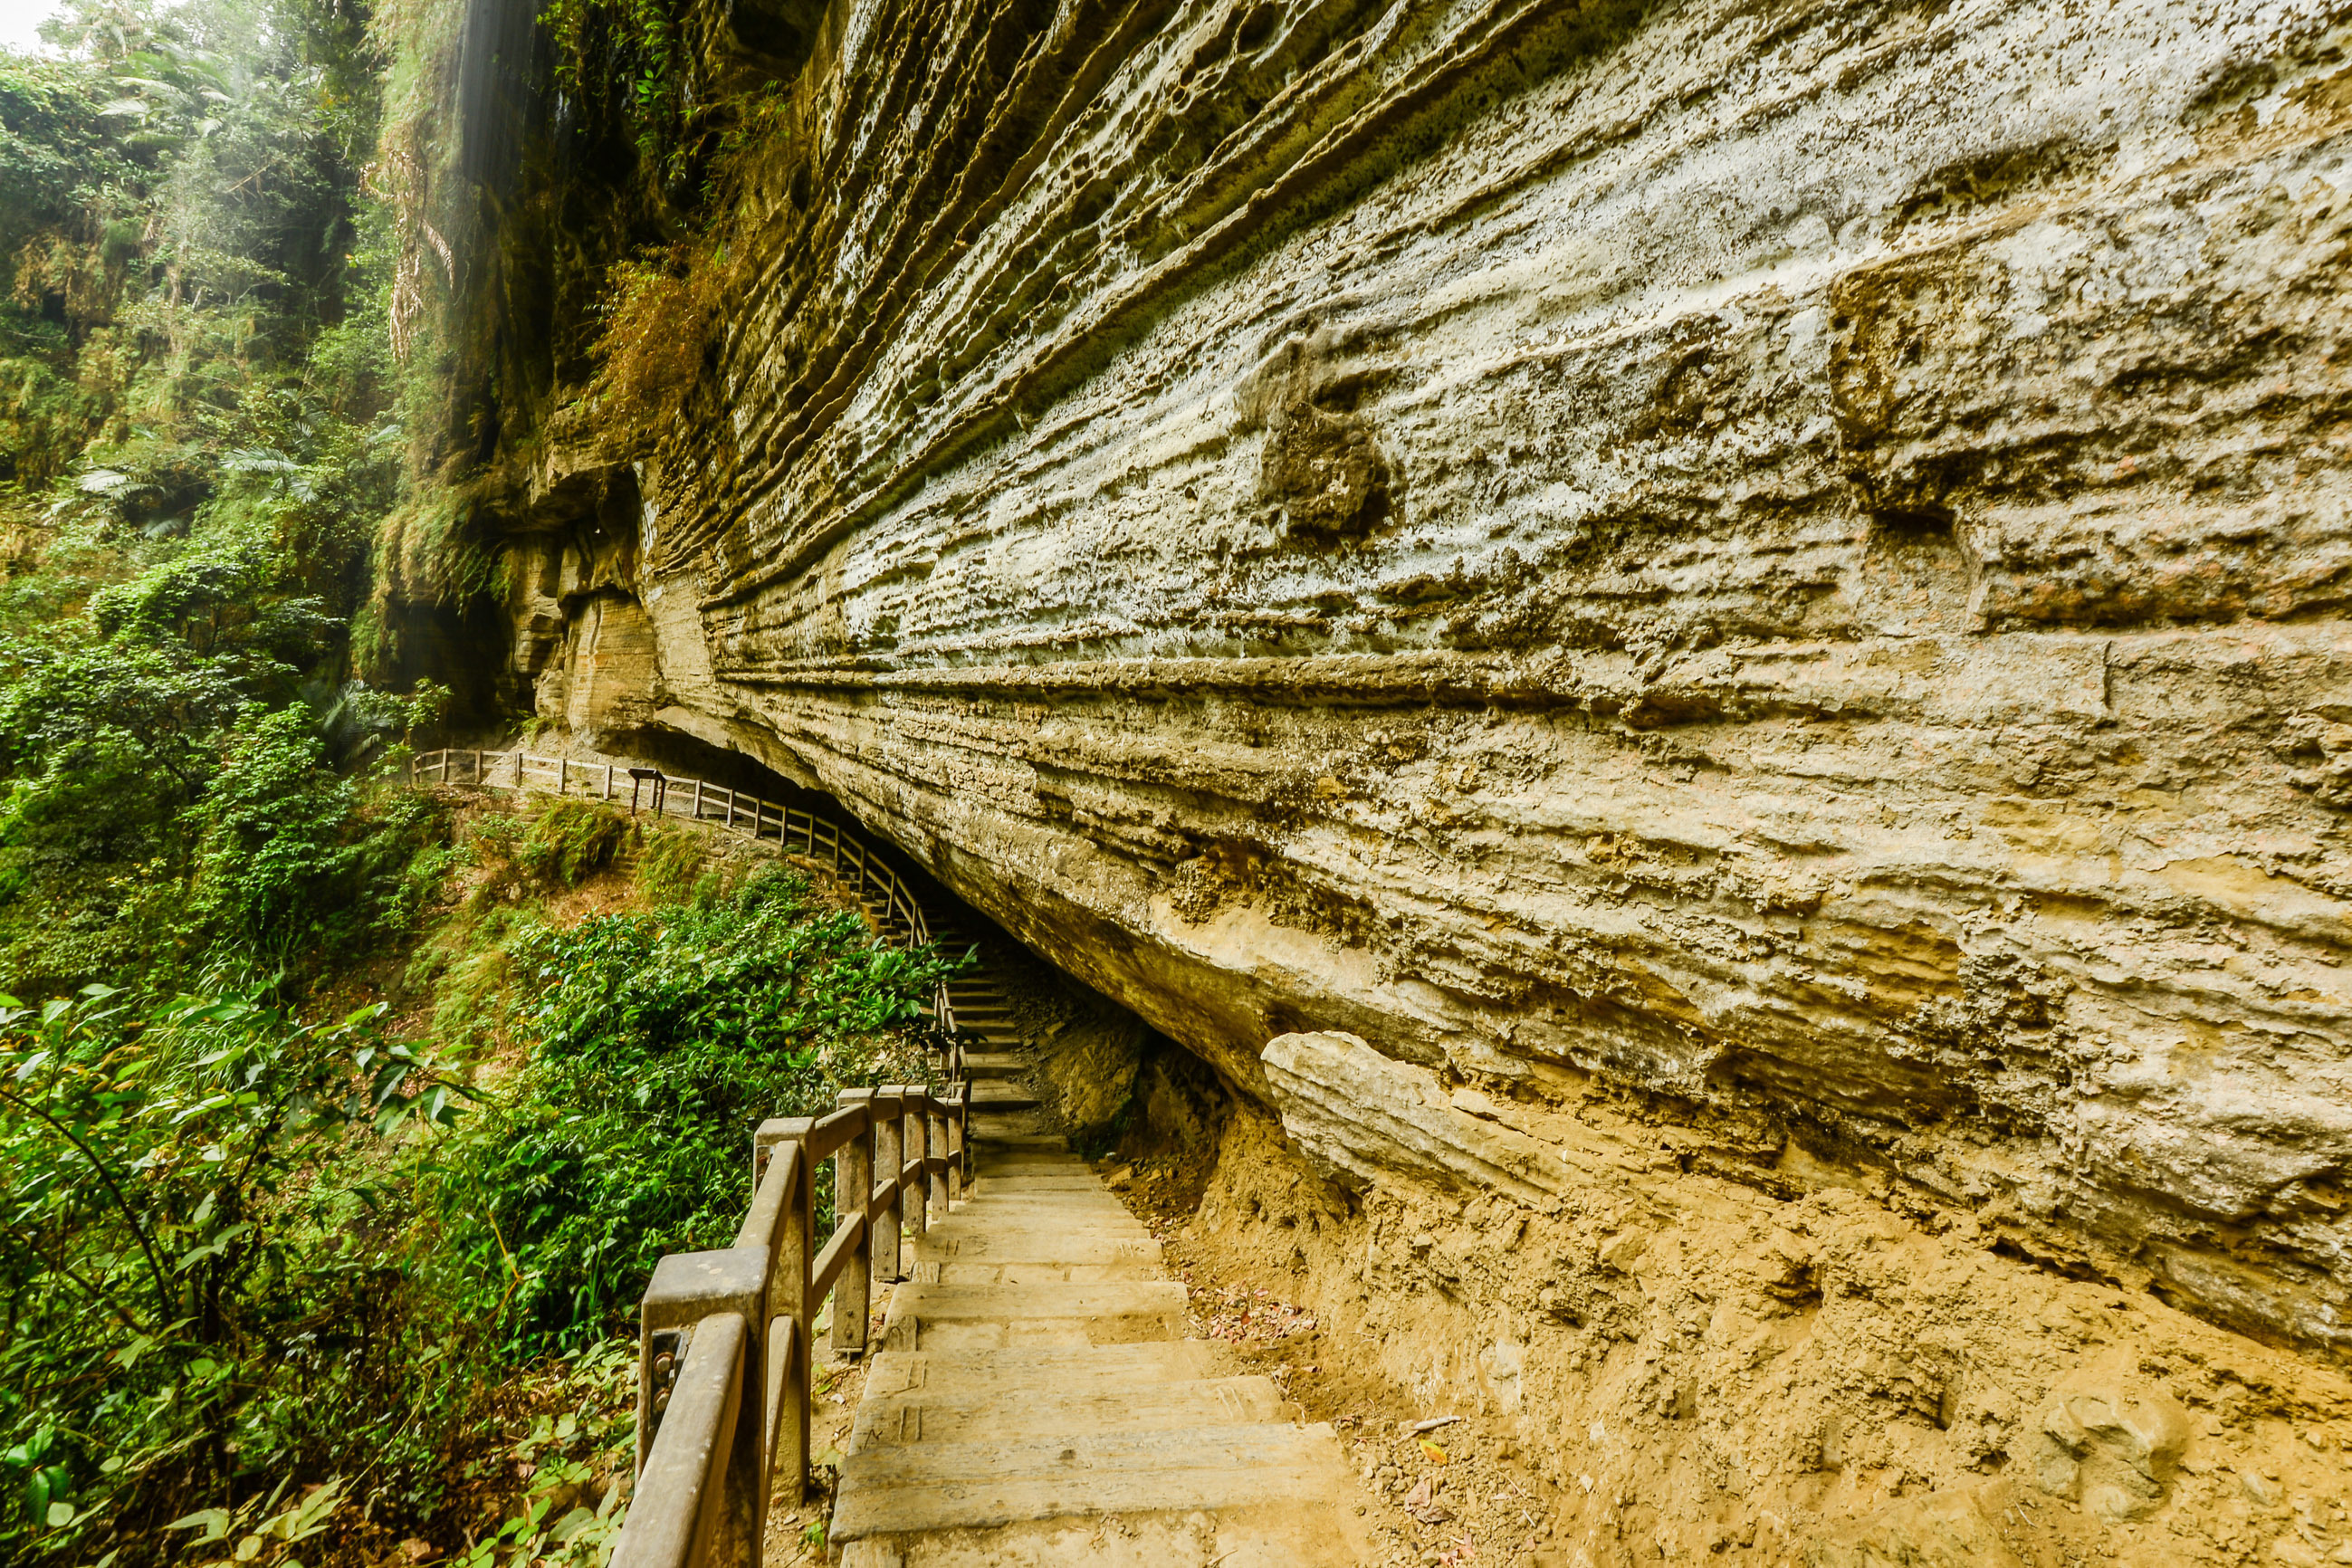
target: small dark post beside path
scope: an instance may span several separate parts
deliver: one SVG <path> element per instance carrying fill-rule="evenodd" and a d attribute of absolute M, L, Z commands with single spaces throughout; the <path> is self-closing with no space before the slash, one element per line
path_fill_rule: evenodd
<path fill-rule="evenodd" d="M 665 807 L 667 779 L 659 768 L 631 766 L 628 771 L 632 780 L 631 816 L 635 816 L 638 810 L 640 785 L 649 782 L 652 785 L 650 809 L 656 815 L 660 815 Z"/>

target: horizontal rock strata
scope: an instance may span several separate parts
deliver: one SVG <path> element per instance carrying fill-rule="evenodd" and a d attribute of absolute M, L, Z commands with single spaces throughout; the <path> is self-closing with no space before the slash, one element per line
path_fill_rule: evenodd
<path fill-rule="evenodd" d="M 2153 1287 L 2206 1317 L 2325 1353 L 2352 1355 L 2347 1028 L 2352 751 L 2347 288 L 2348 5 L 2320 4 L 1599 4 L 843 5 L 795 79 L 800 132 L 759 194 L 761 250 L 701 400 L 644 468 L 644 522 L 624 572 L 656 650 L 643 690 L 621 691 L 641 636 L 621 603 L 517 657 L 601 659 L 541 691 L 740 749 L 841 799 L 1022 940 L 1200 1054 L 1270 1109 L 1284 1091 L 1258 1055 L 1275 1036 L 1322 1030 L 1490 1097 L 1563 1069 L 1682 1106 L 1700 1157 L 1767 1184 L 1868 1166 L 1979 1216 L 2027 1255 Z"/>

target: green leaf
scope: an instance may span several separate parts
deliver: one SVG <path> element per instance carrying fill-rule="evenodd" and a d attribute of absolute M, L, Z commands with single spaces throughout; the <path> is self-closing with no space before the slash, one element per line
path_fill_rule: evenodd
<path fill-rule="evenodd" d="M 166 1530 L 200 1529 L 205 1532 L 195 1538 L 191 1544 L 203 1544 L 225 1540 L 230 1521 L 229 1511 L 222 1508 L 210 1508 L 184 1517 L 163 1526 Z"/>

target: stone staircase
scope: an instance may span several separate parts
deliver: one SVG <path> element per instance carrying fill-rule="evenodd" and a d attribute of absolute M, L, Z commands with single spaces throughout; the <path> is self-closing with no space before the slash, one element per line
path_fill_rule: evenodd
<path fill-rule="evenodd" d="M 1223 1347 L 1184 1337 L 1186 1294 L 1163 1270 L 1160 1245 L 1056 1136 L 1042 1131 L 1013 1045 L 1011 1001 L 986 970 L 951 987 L 958 1025 L 990 1037 L 965 1058 L 974 1084 L 974 1179 L 968 1199 L 916 1246 L 911 1278 L 893 1289 L 843 1466 L 830 1535 L 845 1568 L 970 1568 L 1082 1563 L 1114 1568 L 1316 1568 L 1370 1560 L 1338 1442 L 1328 1426 L 1300 1426 L 1265 1377 L 1232 1375 Z"/>

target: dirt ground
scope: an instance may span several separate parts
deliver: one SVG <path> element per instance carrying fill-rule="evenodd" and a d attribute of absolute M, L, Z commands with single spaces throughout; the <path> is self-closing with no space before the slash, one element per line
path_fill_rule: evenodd
<path fill-rule="evenodd" d="M 1381 1186 L 1353 1194 L 1325 1183 L 1285 1147 L 1277 1125 L 1237 1110 L 1213 1143 L 1104 1160 L 1097 1168 L 1162 1240 L 1192 1298 L 1196 1331 L 1224 1342 L 1347 1442 L 1381 1563 L 1585 1568 L 1683 1562 L 1847 1568 L 2352 1563 L 2352 1387 L 2341 1373 L 2188 1318 L 2147 1293 L 2072 1279 L 2010 1257 L 1965 1216 L 1906 1211 L 1899 1195 L 1825 1187 L 1788 1197 L 1675 1170 L 1638 1172 L 1554 1213 Z"/>

